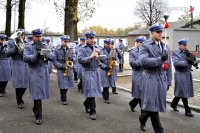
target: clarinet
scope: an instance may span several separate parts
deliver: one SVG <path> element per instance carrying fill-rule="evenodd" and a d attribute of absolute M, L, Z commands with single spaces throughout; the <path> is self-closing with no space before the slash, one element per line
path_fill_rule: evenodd
<path fill-rule="evenodd" d="M 187 50 L 184 51 L 184 52 L 186 55 L 187 62 L 188 60 L 192 65 L 193 66 L 197 69 L 199 68 L 198 65 L 198 63 L 196 63 L 196 59 L 195 55 L 190 52 Z"/>

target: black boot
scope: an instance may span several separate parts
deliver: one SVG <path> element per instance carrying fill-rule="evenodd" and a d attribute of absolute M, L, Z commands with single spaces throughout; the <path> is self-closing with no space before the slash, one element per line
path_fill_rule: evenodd
<path fill-rule="evenodd" d="M 39 125 L 43 124 L 42 123 L 42 101 L 40 100 L 34 100 L 33 112 L 35 116 L 36 120 L 36 124 Z"/>
<path fill-rule="evenodd" d="M 60 89 L 61 99 L 62 105 L 67 105 L 68 104 L 67 99 L 67 93 L 68 89 Z"/>
<path fill-rule="evenodd" d="M 116 91 L 116 87 L 112 87 L 112 93 L 114 94 L 118 94 Z"/>
<path fill-rule="evenodd" d="M 121 72 L 122 68 L 121 64 L 119 64 L 119 68 L 118 72 Z"/>
<path fill-rule="evenodd" d="M 80 79 L 80 81 L 77 86 L 78 88 L 78 92 L 82 92 L 82 79 Z"/>
<path fill-rule="evenodd" d="M 135 112 L 133 105 L 134 99 L 132 99 L 129 103 L 130 108 L 132 112 Z"/>
<path fill-rule="evenodd" d="M 92 97 L 90 98 L 89 98 L 90 112 L 90 116 L 91 120 L 96 120 L 96 106 L 95 99 L 96 98 Z"/>
<path fill-rule="evenodd" d="M 83 104 L 85 108 L 85 111 L 88 113 L 90 113 L 90 108 L 88 100 L 88 99 L 87 97 Z"/>

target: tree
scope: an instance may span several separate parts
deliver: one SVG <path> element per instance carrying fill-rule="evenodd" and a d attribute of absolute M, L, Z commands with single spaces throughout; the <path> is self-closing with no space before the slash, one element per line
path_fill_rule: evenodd
<path fill-rule="evenodd" d="M 6 24 L 5 30 L 5 34 L 9 36 L 11 35 L 11 25 L 12 11 L 12 7 L 18 3 L 18 1 L 6 0 L 2 0 L 1 2 L 0 0 L 0 4 L 1 8 L 5 8 L 6 12 L 6 22 L 5 26 Z"/>
<path fill-rule="evenodd" d="M 9 36 L 11 35 L 11 25 L 12 11 L 12 0 L 7 0 L 6 9 L 6 23 L 5 34 Z"/>
<path fill-rule="evenodd" d="M 149 26 L 150 26 L 155 23 L 159 22 L 159 21 L 164 14 L 167 10 L 168 9 L 168 5 L 166 0 L 137 0 L 134 14 L 139 17 L 143 22 Z"/>
<path fill-rule="evenodd" d="M 19 8 L 18 13 L 19 11 L 18 22 L 18 28 L 23 28 L 24 29 L 25 28 L 24 24 L 25 25 L 24 23 L 25 19 L 25 6 L 26 0 L 19 0 Z"/>
<path fill-rule="evenodd" d="M 77 25 L 79 21 L 85 21 L 92 17 L 93 11 L 94 13 L 95 5 L 97 4 L 96 0 L 65 0 L 65 4 L 61 2 L 54 0 L 54 4 L 59 18 L 60 18 L 62 21 L 64 17 L 64 34 L 66 34 L 70 36 L 72 41 L 77 40 L 78 38 L 78 34 Z"/>
<path fill-rule="evenodd" d="M 64 34 L 70 35 L 72 41 L 74 41 L 78 39 L 77 31 L 78 15 L 77 17 L 78 13 L 77 14 L 78 10 L 77 8 L 78 4 L 78 0 L 66 0 L 65 3 L 65 9 L 64 22 L 65 20 L 64 25 Z"/>
<path fill-rule="evenodd" d="M 111 29 L 108 29 L 104 27 L 100 26 L 96 26 L 86 27 L 85 30 L 84 28 L 80 34 L 84 34 L 88 29 L 94 30 L 95 31 L 97 35 L 102 36 L 124 36 L 128 35 L 128 32 L 135 30 L 141 29 L 142 27 L 142 25 L 140 24 L 136 24 L 130 27 L 124 28 L 119 28 L 115 30 Z"/>

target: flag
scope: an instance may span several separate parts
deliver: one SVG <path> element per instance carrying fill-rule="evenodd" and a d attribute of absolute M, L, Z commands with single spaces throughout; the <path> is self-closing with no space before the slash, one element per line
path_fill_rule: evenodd
<path fill-rule="evenodd" d="M 189 12 L 193 12 L 194 11 L 194 7 L 190 6 Z"/>

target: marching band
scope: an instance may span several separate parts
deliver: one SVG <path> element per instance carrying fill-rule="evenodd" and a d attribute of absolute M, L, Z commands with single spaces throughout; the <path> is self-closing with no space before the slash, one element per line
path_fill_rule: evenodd
<path fill-rule="evenodd" d="M 24 106 L 23 96 L 28 87 L 30 90 L 31 97 L 34 103 L 33 110 L 37 125 L 42 124 L 42 100 L 50 97 L 49 93 L 50 87 L 50 74 L 54 65 L 57 70 L 57 79 L 60 92 L 60 97 L 62 105 L 68 105 L 67 95 L 68 89 L 74 88 L 74 76 L 75 66 L 77 75 L 76 80 L 79 79 L 78 87 L 78 91 L 83 93 L 85 100 L 83 103 L 86 112 L 88 113 L 91 120 L 97 120 L 96 101 L 96 97 L 103 97 L 105 103 L 110 104 L 109 89 L 111 86 L 113 94 L 118 94 L 116 91 L 116 84 L 118 68 L 118 64 L 117 61 L 119 61 L 119 72 L 123 72 L 124 56 L 125 48 L 120 38 L 119 43 L 119 48 L 115 48 L 114 41 L 110 38 L 106 38 L 104 41 L 104 47 L 102 48 L 96 44 L 94 40 L 96 35 L 95 31 L 90 30 L 85 33 L 85 37 L 80 37 L 80 43 L 73 47 L 70 46 L 70 36 L 64 35 L 60 37 L 61 43 L 54 50 L 49 44 L 51 39 L 47 39 L 42 43 L 42 37 L 43 31 L 40 29 L 36 29 L 32 31 L 32 35 L 27 36 L 27 43 L 25 39 L 26 32 L 22 29 L 18 29 L 10 38 L 7 44 L 5 41 L 7 36 L 3 34 L 0 34 L 0 97 L 3 97 L 6 93 L 6 89 L 7 82 L 11 80 L 15 89 L 18 108 L 23 110 Z M 146 131 L 146 122 L 150 116 L 155 133 L 163 133 L 164 131 L 159 118 L 159 112 L 166 112 L 166 99 L 167 91 L 171 85 L 172 75 L 171 55 L 170 50 L 166 44 L 162 42 L 162 35 L 163 27 L 159 24 L 154 24 L 149 29 L 151 37 L 148 41 L 145 36 L 140 36 L 135 39 L 135 47 L 129 50 L 129 64 L 132 69 L 132 96 L 133 98 L 129 103 L 131 111 L 135 112 L 136 105 L 139 104 L 141 108 L 141 114 L 139 118 L 140 128 L 142 131 Z M 175 89 L 174 94 L 175 96 L 171 104 L 171 108 L 175 111 L 178 111 L 177 106 L 180 99 L 182 99 L 185 109 L 185 115 L 189 117 L 194 117 L 188 104 L 188 98 L 194 96 L 191 69 L 192 66 L 198 67 L 195 56 L 187 50 L 187 39 L 182 39 L 178 41 L 179 49 L 173 52 L 172 56 L 172 60 L 175 70 Z"/>

